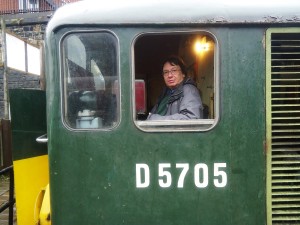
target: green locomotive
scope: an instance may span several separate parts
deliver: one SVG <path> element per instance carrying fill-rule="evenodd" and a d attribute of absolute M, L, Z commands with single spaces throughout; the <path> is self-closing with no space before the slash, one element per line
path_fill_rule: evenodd
<path fill-rule="evenodd" d="M 300 60 L 300 1 L 259 3 L 222 1 L 113 1 L 83 1 L 65 6 L 57 10 L 47 27 L 45 46 L 48 151 L 50 174 L 51 224 L 56 225 L 70 224 L 143 225 L 230 225 L 299 224 L 300 218 L 300 141 Z M 187 74 L 195 83 L 199 91 L 203 106 L 203 115 L 202 119 L 176 120 L 147 120 L 148 115 L 164 86 L 162 71 L 162 61 L 170 55 L 180 56 L 187 64 Z"/>

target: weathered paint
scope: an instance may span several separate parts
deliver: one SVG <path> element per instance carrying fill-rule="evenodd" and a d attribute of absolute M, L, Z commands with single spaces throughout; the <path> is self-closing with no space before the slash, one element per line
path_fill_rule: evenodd
<path fill-rule="evenodd" d="M 186 220 L 190 224 L 263 224 L 265 220 L 265 160 L 263 143 L 265 131 L 264 124 L 264 91 L 264 50 L 263 45 L 264 29 L 220 28 L 206 28 L 216 35 L 220 43 L 221 109 L 221 118 L 216 127 L 208 132 L 180 133 L 145 133 L 136 128 L 131 118 L 131 75 L 130 71 L 131 61 L 131 43 L 135 36 L 142 32 L 166 30 L 171 27 L 136 28 L 132 27 L 125 28 L 109 28 L 120 38 L 121 94 L 122 98 L 121 123 L 117 128 L 110 131 L 101 131 L 73 132 L 64 127 L 61 116 L 58 60 L 55 55 L 58 49 L 52 48 L 48 63 L 48 128 L 50 167 L 50 181 L 53 224 L 186 224 Z M 193 179 L 193 168 L 198 163 L 206 163 L 209 169 L 209 185 L 206 189 L 196 188 Z M 158 167 L 159 163 L 171 163 L 174 182 L 171 188 L 163 189 L 158 186 Z M 150 187 L 145 189 L 136 189 L 135 167 L 137 163 L 146 163 L 150 169 Z M 216 188 L 213 184 L 213 164 L 222 162 L 227 163 L 228 184 L 223 188 Z M 190 167 L 183 189 L 176 188 L 176 184 L 179 173 L 175 168 L 175 163 L 189 163 Z M 51 36 L 47 47 L 56 46 L 60 38 L 68 29 L 58 30 L 57 36 Z"/>
<path fill-rule="evenodd" d="M 99 2 L 98 0 L 86 0 L 73 4 L 69 4 L 58 9 L 55 13 L 55 15 L 48 25 L 49 32 L 62 25 L 71 24 L 124 24 L 236 24 L 262 24 L 283 23 L 287 22 L 292 23 L 299 23 L 300 19 L 300 2 L 296 0 L 290 0 L 287 5 L 284 1 L 263 1 L 259 2 L 243 1 L 224 1 L 220 0 L 210 1 L 202 1 L 196 0 L 178 1 L 166 0 L 142 1 L 136 0 L 124 1 L 120 0 L 106 1 Z"/>
<path fill-rule="evenodd" d="M 47 56 L 47 82 L 49 155 L 50 159 L 50 181 L 53 224 L 195 224 L 254 225 L 266 223 L 266 183 L 265 134 L 266 130 L 265 93 L 265 29 L 274 26 L 299 26 L 299 1 L 291 1 L 288 5 L 278 2 L 254 4 L 250 2 L 244 7 L 231 3 L 187 1 L 174 4 L 174 1 L 153 2 L 137 1 L 111 1 L 88 7 L 89 1 L 82 2 L 59 9 L 47 29 L 46 52 Z M 220 102 L 220 119 L 215 127 L 207 132 L 192 132 L 188 133 L 174 132 L 146 133 L 138 129 L 132 120 L 132 95 L 131 91 L 133 76 L 132 71 L 132 44 L 135 36 L 146 32 L 187 31 L 196 29 L 208 31 L 215 35 L 219 44 Z M 109 131 L 70 131 L 62 123 L 59 48 L 60 38 L 66 33 L 75 29 L 85 30 L 94 29 L 103 29 L 112 31 L 119 38 L 120 52 L 121 98 L 121 120 L 119 126 Z M 193 168 L 198 162 L 208 165 L 209 183 L 206 188 L 197 188 L 194 183 Z M 137 163 L 149 165 L 150 174 L 150 186 L 144 189 L 136 188 L 135 168 Z M 158 183 L 158 167 L 163 163 L 170 163 L 174 183 L 168 189 L 161 188 Z M 213 184 L 213 163 L 226 163 L 227 185 L 222 188 L 216 188 Z M 177 188 L 176 184 L 179 173 L 175 167 L 176 163 L 188 163 L 190 167 L 183 188 Z"/>

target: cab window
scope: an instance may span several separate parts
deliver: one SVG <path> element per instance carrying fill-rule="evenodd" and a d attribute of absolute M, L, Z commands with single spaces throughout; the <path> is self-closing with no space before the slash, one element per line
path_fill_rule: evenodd
<path fill-rule="evenodd" d="M 136 38 L 133 46 L 134 56 L 134 77 L 133 86 L 135 96 L 134 109 L 134 121 L 139 128 L 145 131 L 175 131 L 177 130 L 184 131 L 207 130 L 212 128 L 216 123 L 218 119 L 218 106 L 219 102 L 218 97 L 218 76 L 217 55 L 218 47 L 216 38 L 209 32 L 202 31 L 193 33 L 182 32 L 166 33 L 148 33 L 140 35 Z M 163 62 L 171 56 L 176 56 L 180 58 L 184 61 L 186 70 L 185 79 L 192 81 L 200 97 L 202 103 L 201 112 L 201 117 L 189 119 L 167 119 L 149 120 L 149 114 L 154 107 L 156 107 L 166 86 L 163 71 Z"/>
<path fill-rule="evenodd" d="M 117 54 L 117 40 L 114 35 L 108 32 L 83 32 L 85 33 L 77 32 L 71 33 L 65 36 L 61 42 L 62 62 L 63 95 L 63 110 L 64 122 L 69 128 L 82 130 L 91 129 L 109 129 L 115 126 L 119 120 L 119 85 Z"/>

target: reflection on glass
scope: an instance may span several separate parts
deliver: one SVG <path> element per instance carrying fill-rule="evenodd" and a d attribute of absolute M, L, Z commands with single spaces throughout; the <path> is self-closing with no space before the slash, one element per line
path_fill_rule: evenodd
<path fill-rule="evenodd" d="M 64 68 L 64 114 L 67 125 L 76 129 L 107 129 L 113 127 L 118 121 L 119 116 L 118 113 L 119 98 L 118 93 L 119 86 L 114 84 L 118 83 L 117 58 L 117 43 L 116 38 L 111 34 L 104 31 L 99 33 L 74 33 L 65 37 L 62 43 L 62 47 Z"/>

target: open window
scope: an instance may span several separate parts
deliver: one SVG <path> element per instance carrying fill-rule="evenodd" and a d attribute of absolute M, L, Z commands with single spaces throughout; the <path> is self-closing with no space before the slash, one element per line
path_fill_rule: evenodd
<path fill-rule="evenodd" d="M 212 128 L 217 122 L 219 115 L 219 102 L 218 95 L 219 87 L 218 68 L 217 64 L 218 56 L 218 46 L 216 38 L 210 32 L 201 31 L 192 33 L 188 32 L 154 33 L 147 33 L 140 35 L 136 38 L 133 46 L 134 56 L 134 82 L 133 86 L 135 97 L 132 99 L 137 99 L 141 93 L 144 93 L 145 107 L 144 111 L 138 110 L 138 105 L 142 105 L 141 101 L 135 104 L 133 117 L 136 124 L 139 128 L 145 131 L 174 131 L 178 130 L 183 131 L 208 130 Z M 151 121 L 147 120 L 148 114 L 157 102 L 159 96 L 165 86 L 164 80 L 162 74 L 163 61 L 171 55 L 176 55 L 183 59 L 187 68 L 187 76 L 194 81 L 199 92 L 203 106 L 203 115 L 201 119 L 183 120 L 163 120 Z M 137 84 L 138 83 L 144 82 L 145 92 L 138 89 L 142 86 Z"/>
<path fill-rule="evenodd" d="M 63 98 L 63 116 L 65 124 L 72 129 L 79 129 L 83 130 L 90 129 L 109 129 L 115 126 L 119 120 L 119 85 L 117 51 L 117 40 L 114 35 L 106 31 L 98 32 L 88 32 L 76 32 L 67 34 L 62 40 L 61 45 L 62 58 L 61 62 L 62 66 Z"/>

